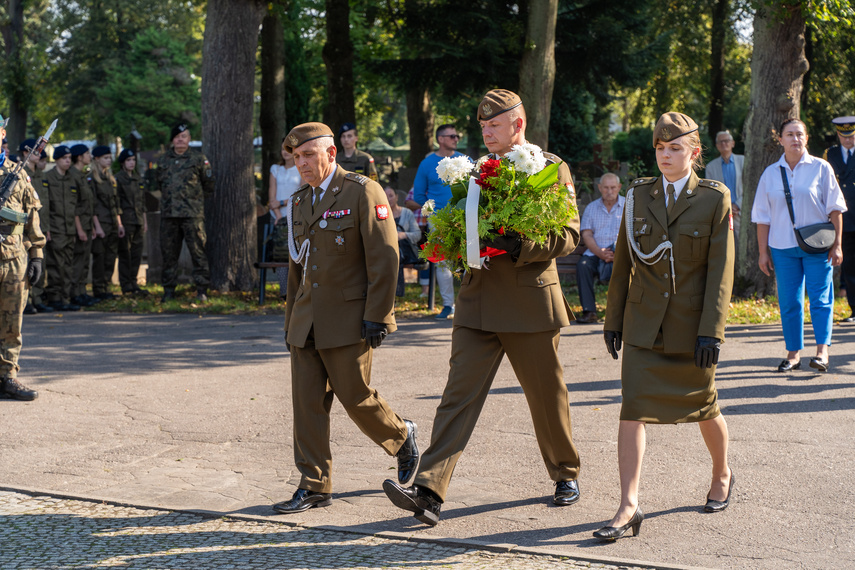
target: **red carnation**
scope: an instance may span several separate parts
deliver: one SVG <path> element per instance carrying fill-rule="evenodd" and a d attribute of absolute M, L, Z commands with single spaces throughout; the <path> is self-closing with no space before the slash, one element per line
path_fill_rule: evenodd
<path fill-rule="evenodd" d="M 482 163 L 480 175 L 476 183 L 483 188 L 493 188 L 486 180 L 490 178 L 496 178 L 498 175 L 498 170 L 500 163 L 500 161 L 496 159 L 488 159 Z"/>

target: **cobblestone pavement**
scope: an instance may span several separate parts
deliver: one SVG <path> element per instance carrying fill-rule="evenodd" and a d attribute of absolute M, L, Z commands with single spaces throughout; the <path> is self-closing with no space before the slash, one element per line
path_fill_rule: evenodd
<path fill-rule="evenodd" d="M 212 570 L 227 569 L 360 569 L 405 568 L 412 570 L 446 568 L 461 570 L 494 568 L 527 569 L 636 568 L 625 566 L 612 566 L 551 556 L 516 553 L 499 553 L 422 541 L 416 542 L 225 517 L 211 519 L 196 514 L 141 508 L 0 491 L 0 568 L 5 570 L 90 568 L 174 569 Z"/>

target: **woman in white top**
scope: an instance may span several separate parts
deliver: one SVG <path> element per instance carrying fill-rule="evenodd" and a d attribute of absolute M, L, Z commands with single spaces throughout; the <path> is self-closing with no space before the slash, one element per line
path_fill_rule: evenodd
<path fill-rule="evenodd" d="M 788 355 L 778 366 L 779 373 L 800 369 L 800 352 L 804 347 L 804 301 L 805 286 L 809 297 L 813 331 L 816 343 L 816 356 L 811 358 L 809 366 L 824 373 L 828 368 L 828 348 L 830 344 L 833 315 L 832 267 L 841 264 L 842 212 L 846 211 L 845 201 L 831 165 L 823 159 L 812 156 L 806 150 L 808 138 L 805 124 L 797 119 L 789 119 L 783 123 L 779 132 L 784 152 L 780 159 L 765 170 L 759 181 L 752 211 L 752 221 L 757 224 L 760 269 L 767 275 L 775 272 L 784 338 Z M 791 195 L 796 228 L 831 221 L 835 229 L 835 239 L 828 253 L 811 254 L 802 250 L 797 241 L 785 194 L 782 172 L 786 175 Z"/>
<path fill-rule="evenodd" d="M 287 243 L 287 226 L 285 222 L 288 203 L 292 194 L 304 183 L 294 163 L 293 156 L 286 150 L 283 137 L 281 152 L 281 159 L 279 163 L 271 166 L 269 181 L 269 206 L 272 219 L 271 223 L 275 225 L 274 232 L 271 236 L 273 244 Z M 288 266 L 277 268 L 276 272 L 280 286 L 280 298 L 285 299 L 287 290 Z M 277 261 L 287 261 L 287 248 L 280 254 L 281 247 L 277 247 Z M 270 245 L 268 249 L 274 249 Z M 281 259 L 282 254 L 285 258 Z"/>

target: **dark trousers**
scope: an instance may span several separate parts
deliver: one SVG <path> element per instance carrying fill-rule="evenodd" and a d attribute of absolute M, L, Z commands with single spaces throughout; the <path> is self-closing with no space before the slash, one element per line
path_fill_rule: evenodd
<path fill-rule="evenodd" d="M 96 238 L 92 244 L 92 274 L 93 292 L 96 296 L 104 294 L 108 292 L 110 283 L 114 272 L 118 253 L 119 243 L 117 228 L 105 229 L 106 234 L 104 238 Z"/>
<path fill-rule="evenodd" d="M 210 271 L 205 247 L 206 241 L 206 235 L 203 218 L 162 218 L 160 232 L 162 259 L 163 266 L 162 273 L 162 282 L 164 289 L 174 289 L 178 281 L 178 263 L 181 250 L 182 242 L 186 243 L 191 257 L 193 268 L 192 274 L 195 285 L 199 288 L 207 288 L 210 284 Z"/>
<path fill-rule="evenodd" d="M 842 253 L 843 257 L 841 269 L 841 284 L 846 290 L 847 300 L 851 310 L 855 313 L 855 232 L 844 231 L 842 234 Z"/>
<path fill-rule="evenodd" d="M 47 270 L 50 276 L 46 290 L 46 295 L 49 302 L 55 302 L 68 303 L 71 297 L 72 281 L 72 265 L 76 238 L 75 234 L 61 234 L 57 232 L 51 232 L 51 241 L 47 242 L 46 253 L 46 260 Z"/>
<path fill-rule="evenodd" d="M 138 286 L 137 281 L 142 255 L 144 243 L 144 233 L 142 224 L 124 224 L 125 234 L 124 238 L 120 238 L 118 254 L 119 262 L 119 279 L 122 291 L 127 292 L 135 290 Z"/>
<path fill-rule="evenodd" d="M 72 298 L 87 294 L 86 285 L 89 274 L 91 259 L 91 255 L 93 240 L 90 234 L 90 238 L 86 241 L 82 241 L 78 238 L 75 238 L 73 258 L 71 294 Z"/>
<path fill-rule="evenodd" d="M 596 275 L 602 283 L 608 283 L 612 273 L 613 263 L 605 261 L 596 256 L 582 255 L 580 259 L 577 263 L 576 275 L 579 292 L 580 301 L 583 312 L 597 312 L 596 299 L 594 289 L 594 279 Z"/>

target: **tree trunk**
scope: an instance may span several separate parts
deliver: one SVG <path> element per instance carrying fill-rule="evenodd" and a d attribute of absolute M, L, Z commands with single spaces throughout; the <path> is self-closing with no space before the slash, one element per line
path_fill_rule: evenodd
<path fill-rule="evenodd" d="M 434 149 L 432 144 L 434 125 L 434 119 L 431 109 L 431 100 L 427 88 L 408 88 L 406 95 L 407 117 L 409 131 L 410 152 L 408 162 L 409 167 L 417 168 L 421 161 Z"/>
<path fill-rule="evenodd" d="M 211 268 L 213 288 L 220 291 L 241 290 L 247 291 L 253 289 L 255 278 L 253 263 L 256 258 L 256 199 L 253 171 L 253 120 L 256 55 L 259 27 L 267 5 L 259 0 L 208 0 L 203 49 L 202 78 L 202 118 L 204 149 L 213 167 L 216 189 L 214 195 L 206 200 L 206 225 L 208 236 L 207 250 Z"/>
<path fill-rule="evenodd" d="M 8 20 L 2 27 L 2 34 L 5 47 L 5 75 L 4 79 L 6 95 L 8 102 L 8 115 L 7 136 L 11 152 L 16 152 L 21 142 L 26 138 L 28 86 L 27 76 L 22 59 L 22 54 L 24 47 L 23 33 L 24 23 L 24 0 L 7 0 Z"/>
<path fill-rule="evenodd" d="M 263 19 L 261 34 L 261 94 L 259 123 L 262 137 L 262 193 L 266 199 L 271 165 L 278 163 L 280 159 L 281 138 L 286 135 L 285 94 L 284 27 L 277 12 L 272 8 Z"/>
<path fill-rule="evenodd" d="M 799 117 L 799 106 L 803 75 L 808 71 L 808 63 L 804 55 L 805 37 L 805 21 L 800 6 L 790 7 L 784 2 L 776 2 L 772 8 L 759 8 L 754 19 L 754 44 L 751 68 L 752 74 L 750 109 L 744 126 L 745 160 L 743 172 L 743 193 L 742 222 L 737 251 L 736 280 L 736 293 L 744 297 L 754 294 L 761 296 L 774 292 L 774 277 L 768 277 L 759 270 L 755 224 L 750 223 L 750 216 L 759 179 L 766 167 L 779 159 L 783 151 L 777 140 L 777 129 L 784 120 Z"/>
<path fill-rule="evenodd" d="M 324 112 L 324 123 L 330 127 L 338 140 L 337 134 L 342 124 L 349 122 L 356 123 L 355 110 L 353 66 L 354 50 L 350 37 L 349 16 L 349 0 L 326 0 L 326 26 L 327 40 L 322 51 L 323 60 L 326 66 L 327 78 L 326 94 L 327 102 Z"/>
<path fill-rule="evenodd" d="M 526 136 L 527 140 L 547 150 L 551 105 L 556 69 L 554 53 L 558 0 L 531 0 L 528 14 L 525 49 L 520 62 L 520 97 L 525 105 L 528 121 Z"/>
<path fill-rule="evenodd" d="M 724 94 L 725 44 L 728 22 L 729 0 L 714 0 L 712 13 L 711 34 L 711 60 L 710 83 L 710 104 L 708 120 L 708 132 L 711 138 L 715 139 L 716 133 L 724 130 L 723 121 Z"/>

